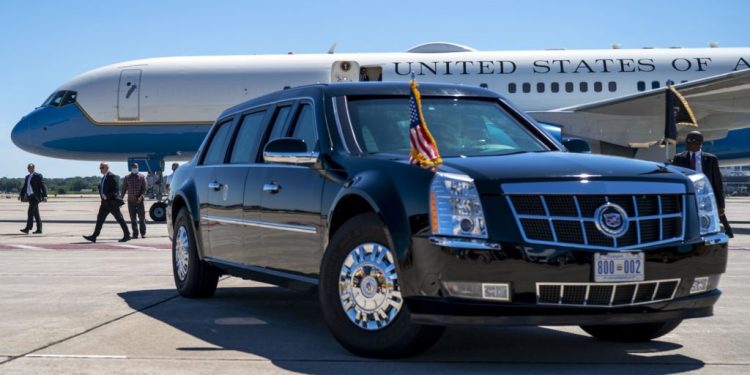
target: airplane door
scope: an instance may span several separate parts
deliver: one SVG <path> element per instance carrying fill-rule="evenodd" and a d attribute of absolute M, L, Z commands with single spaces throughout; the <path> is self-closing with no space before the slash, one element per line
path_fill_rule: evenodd
<path fill-rule="evenodd" d="M 331 82 L 355 82 L 359 81 L 359 70 L 360 72 L 359 64 L 355 61 L 337 61 L 333 63 L 332 69 L 332 73 Z"/>
<path fill-rule="evenodd" d="M 126 69 L 121 72 L 118 91 L 118 120 L 138 120 L 140 115 L 139 111 L 140 103 L 140 94 L 141 76 L 142 70 L 138 69 Z"/>

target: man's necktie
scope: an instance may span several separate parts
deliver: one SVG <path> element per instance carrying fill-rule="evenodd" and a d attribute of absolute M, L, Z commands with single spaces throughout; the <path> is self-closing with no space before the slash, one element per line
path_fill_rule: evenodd
<path fill-rule="evenodd" d="M 696 153 L 692 152 L 690 154 L 690 165 L 691 169 L 695 170 L 696 168 L 696 159 L 695 154 Z"/>

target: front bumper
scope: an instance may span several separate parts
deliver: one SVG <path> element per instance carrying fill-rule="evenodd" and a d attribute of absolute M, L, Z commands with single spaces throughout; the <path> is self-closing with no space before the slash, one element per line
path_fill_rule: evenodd
<path fill-rule="evenodd" d="M 575 306 L 542 304 L 538 299 L 538 283 L 594 283 L 592 266 L 595 250 L 504 243 L 494 244 L 475 244 L 459 247 L 460 243 L 439 241 L 434 238 L 414 236 L 410 253 L 401 261 L 402 292 L 414 322 L 422 324 L 553 325 L 583 325 L 640 323 L 711 316 L 714 304 L 722 293 L 713 285 L 707 292 L 691 294 L 690 290 L 695 278 L 725 273 L 729 240 L 724 234 L 717 234 L 688 243 L 642 250 L 645 256 L 645 282 L 670 279 L 680 280 L 671 298 L 647 303 L 612 306 L 589 306 L 585 304 Z M 446 289 L 446 282 L 489 283 L 504 283 L 509 285 L 509 301 L 494 301 L 482 299 L 457 298 Z"/>

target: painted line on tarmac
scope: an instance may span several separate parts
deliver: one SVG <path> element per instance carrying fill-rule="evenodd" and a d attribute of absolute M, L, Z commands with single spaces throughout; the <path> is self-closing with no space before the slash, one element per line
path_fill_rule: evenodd
<path fill-rule="evenodd" d="M 44 244 L 35 246 L 20 244 L 0 244 L 0 251 L 5 250 L 36 250 L 34 251 L 45 250 L 63 251 L 65 250 L 88 251 L 115 250 L 135 250 L 158 251 L 171 250 L 171 244 L 167 243 L 161 243 L 138 245 L 134 245 L 110 243 L 65 243 L 61 244 Z"/>
<path fill-rule="evenodd" d="M 46 250 L 45 248 L 34 246 L 18 244 L 14 244 L 16 245 L 11 245 L 9 246 L 13 247 L 17 249 L 28 250 Z"/>
<path fill-rule="evenodd" d="M 127 356 L 119 355 L 76 355 L 54 354 L 28 354 L 23 357 L 28 358 L 62 358 L 85 359 L 127 359 Z"/>

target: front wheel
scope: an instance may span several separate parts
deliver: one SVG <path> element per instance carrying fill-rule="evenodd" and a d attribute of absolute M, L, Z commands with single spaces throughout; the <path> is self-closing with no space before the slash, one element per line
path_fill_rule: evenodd
<path fill-rule="evenodd" d="M 186 209 L 182 208 L 176 217 L 174 229 L 174 237 L 172 247 L 173 275 L 176 288 L 181 296 L 189 298 L 207 298 L 213 296 L 218 283 L 219 273 L 215 268 L 207 264 L 200 259 L 197 252 L 197 242 L 190 216 Z"/>
<path fill-rule="evenodd" d="M 354 354 L 369 357 L 388 358 L 405 357 L 417 354 L 427 349 L 437 341 L 445 327 L 418 325 L 411 323 L 408 309 L 401 294 L 395 254 L 388 248 L 383 224 L 375 214 L 361 214 L 347 221 L 334 235 L 323 259 L 320 275 L 319 297 L 324 319 L 337 341 Z"/>
<path fill-rule="evenodd" d="M 603 341 L 626 342 L 645 342 L 665 335 L 675 329 L 682 321 L 681 319 L 662 322 L 633 324 L 615 325 L 606 325 L 580 326 L 583 330 L 595 338 Z"/>

